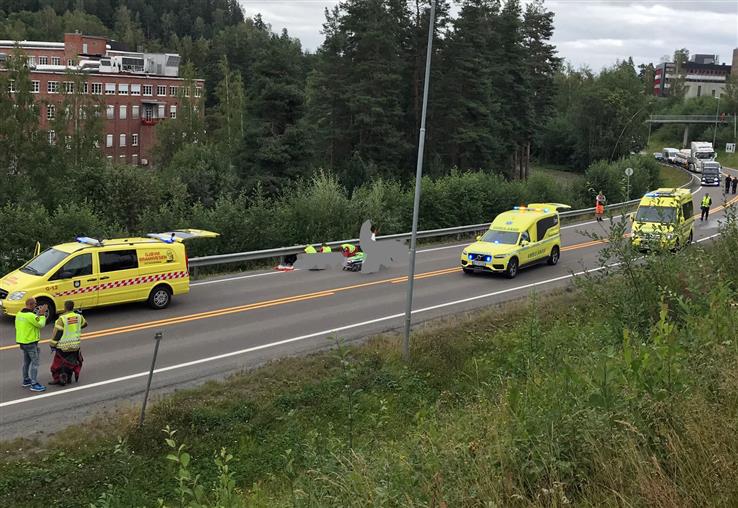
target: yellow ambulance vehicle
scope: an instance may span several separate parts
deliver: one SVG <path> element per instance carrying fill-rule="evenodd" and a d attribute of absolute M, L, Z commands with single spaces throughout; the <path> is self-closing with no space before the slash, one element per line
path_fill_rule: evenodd
<path fill-rule="evenodd" d="M 633 218 L 631 241 L 634 248 L 644 251 L 660 248 L 676 250 L 693 242 L 694 235 L 694 225 L 695 221 L 693 200 L 693 196 L 690 190 L 677 188 L 660 188 L 644 195 Z"/>
<path fill-rule="evenodd" d="M 219 234 L 203 230 L 188 229 L 147 235 L 149 237 L 103 240 L 81 237 L 74 242 L 57 245 L 42 252 L 24 265 L 0 279 L 0 314 L 15 315 L 23 308 L 27 299 L 34 296 L 38 305 L 48 304 L 48 316 L 53 317 L 66 300 L 73 300 L 77 309 L 84 309 L 131 302 L 147 302 L 153 309 L 163 309 L 169 305 L 173 296 L 189 293 L 189 282 L 188 259 L 183 241 L 193 238 L 213 238 Z"/>
<path fill-rule="evenodd" d="M 493 272 L 504 273 L 509 279 L 517 276 L 520 268 L 545 261 L 550 265 L 556 265 L 559 260 L 561 247 L 559 210 L 571 208 L 567 205 L 552 203 L 535 203 L 522 207 L 516 207 L 512 210 L 498 215 L 484 235 L 477 237 L 477 242 L 466 247 L 462 252 L 460 262 L 464 273 L 485 272 Z"/>

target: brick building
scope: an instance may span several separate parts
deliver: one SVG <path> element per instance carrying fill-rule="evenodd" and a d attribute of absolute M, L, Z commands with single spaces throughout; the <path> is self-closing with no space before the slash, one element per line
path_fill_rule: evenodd
<path fill-rule="evenodd" d="M 73 70 L 83 76 L 83 93 L 98 96 L 102 103 L 103 133 L 101 148 L 108 160 L 137 165 L 148 165 L 151 159 L 151 150 L 155 143 L 155 125 L 169 118 L 176 118 L 178 105 L 178 92 L 184 80 L 179 77 L 179 55 L 132 52 L 105 38 L 74 33 L 65 35 L 65 42 L 13 41 L 0 41 L 0 73 L 4 63 L 18 45 L 28 60 L 33 93 L 38 94 L 41 127 L 48 131 L 59 104 L 63 99 L 62 90 L 69 90 L 75 84 L 69 81 L 68 72 Z M 193 93 L 195 97 L 202 97 L 204 81 L 197 79 L 193 90 L 184 90 L 185 96 Z M 55 141 L 55 133 L 49 130 L 49 141 Z"/>

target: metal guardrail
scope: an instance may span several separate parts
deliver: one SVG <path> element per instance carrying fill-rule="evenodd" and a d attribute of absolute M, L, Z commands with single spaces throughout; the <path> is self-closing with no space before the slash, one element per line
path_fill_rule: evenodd
<path fill-rule="evenodd" d="M 246 252 L 190 258 L 188 267 L 193 268 L 245 262 L 299 254 L 304 252 L 305 244 L 293 246 Z M 431 238 L 482 231 L 490 228 L 491 222 L 487 223 L 420 231 L 416 234 L 418 238 Z M 566 211 L 559 214 L 560 218 L 570 218 L 593 213 L 596 209 L 592 208 Z M 389 240 L 396 239 L 405 240 L 411 238 L 411 233 L 400 233 L 377 237 L 378 240 Z M 609 205 L 608 210 L 616 210 L 637 204 L 641 198 Z M 348 239 L 339 241 L 325 242 L 332 248 L 345 243 L 358 243 L 360 239 Z M 680 188 L 690 187 L 696 178 L 690 172 L 692 179 Z M 317 247 L 323 244 L 312 244 Z"/>
<path fill-rule="evenodd" d="M 733 121 L 733 115 L 724 117 L 715 115 L 650 115 L 646 123 L 726 123 L 729 121 Z"/>

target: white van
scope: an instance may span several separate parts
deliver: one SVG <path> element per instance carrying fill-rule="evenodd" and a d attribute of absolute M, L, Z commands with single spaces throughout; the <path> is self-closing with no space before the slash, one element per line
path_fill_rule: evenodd
<path fill-rule="evenodd" d="M 662 152 L 664 160 L 672 164 L 676 164 L 676 155 L 680 151 L 674 148 L 664 148 Z"/>

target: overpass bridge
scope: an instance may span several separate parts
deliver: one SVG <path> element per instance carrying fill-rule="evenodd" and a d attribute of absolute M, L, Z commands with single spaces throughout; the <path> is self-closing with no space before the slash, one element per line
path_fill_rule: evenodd
<path fill-rule="evenodd" d="M 718 124 L 725 124 L 734 123 L 734 138 L 735 136 L 735 128 L 737 119 L 737 115 L 728 116 L 723 114 L 721 115 L 650 115 L 646 122 L 649 126 L 649 139 L 650 137 L 650 130 L 653 125 L 670 124 L 681 124 L 685 126 L 683 138 L 682 148 L 686 148 L 689 141 L 689 133 L 690 125 L 701 124 L 706 124 L 715 125 L 716 129 Z"/>

